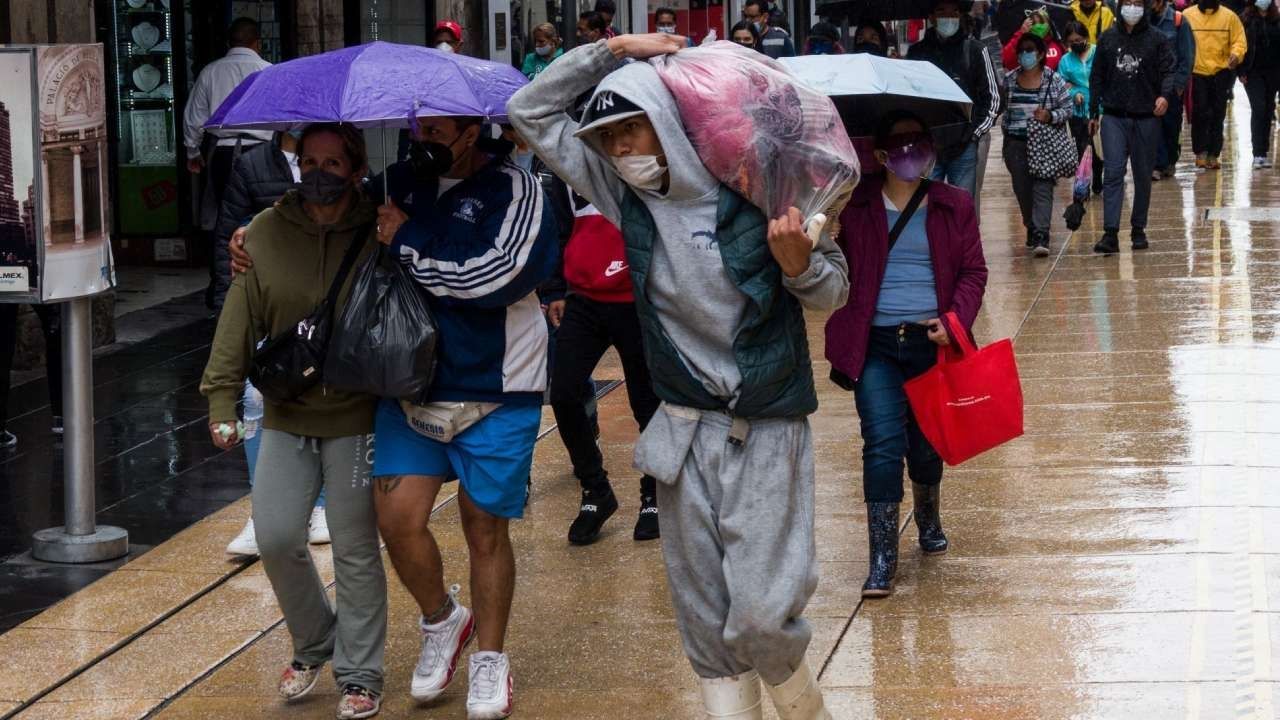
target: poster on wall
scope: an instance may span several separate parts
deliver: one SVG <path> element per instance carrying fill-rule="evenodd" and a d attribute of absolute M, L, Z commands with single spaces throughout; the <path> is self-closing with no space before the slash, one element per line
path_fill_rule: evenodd
<path fill-rule="evenodd" d="M 0 302 L 54 302 L 97 294 L 114 287 L 115 281 L 108 230 L 107 173 L 108 141 L 106 121 L 102 45 L 11 46 L 0 49 L 0 183 Z"/>

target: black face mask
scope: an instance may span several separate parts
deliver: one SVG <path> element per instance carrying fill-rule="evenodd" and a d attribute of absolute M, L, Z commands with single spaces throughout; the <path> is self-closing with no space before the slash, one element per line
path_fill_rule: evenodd
<path fill-rule="evenodd" d="M 461 138 L 460 134 L 448 145 L 432 141 L 421 141 L 415 140 L 410 143 L 410 149 L 409 160 L 416 177 L 421 180 L 430 180 L 438 178 L 446 173 L 453 165 L 456 160 L 451 147 Z"/>
<path fill-rule="evenodd" d="M 1074 53 L 1082 55 L 1087 51 L 1088 45 L 1086 42 L 1076 42 L 1071 45 L 1071 49 Z"/>
<path fill-rule="evenodd" d="M 853 50 L 853 54 L 870 54 L 883 57 L 885 53 L 884 49 L 878 44 L 871 42 L 861 42 L 854 45 Z"/>
<path fill-rule="evenodd" d="M 325 206 L 332 205 L 341 200 L 350 187 L 349 179 L 335 175 L 318 168 L 314 168 L 302 173 L 300 182 L 295 185 L 304 201 L 312 204 Z"/>
<path fill-rule="evenodd" d="M 1219 8 L 1220 4 L 1219 0 L 1199 0 L 1198 6 L 1202 11 L 1207 12 L 1215 11 Z"/>

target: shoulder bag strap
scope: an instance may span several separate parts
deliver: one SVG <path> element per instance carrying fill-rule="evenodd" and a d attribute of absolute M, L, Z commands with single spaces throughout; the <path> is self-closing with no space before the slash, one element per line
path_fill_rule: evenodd
<path fill-rule="evenodd" d="M 344 255 L 341 265 L 328 290 L 325 300 L 326 312 L 331 320 L 333 315 L 338 296 L 343 285 L 361 251 L 369 233 L 373 228 L 374 223 L 370 222 L 357 228 L 352 240 Z"/>
<path fill-rule="evenodd" d="M 891 252 L 899 237 L 925 197 L 932 181 L 928 179 L 924 179 L 911 198 L 907 205 L 901 212 L 894 226 L 889 232 L 888 241 L 888 250 Z"/>

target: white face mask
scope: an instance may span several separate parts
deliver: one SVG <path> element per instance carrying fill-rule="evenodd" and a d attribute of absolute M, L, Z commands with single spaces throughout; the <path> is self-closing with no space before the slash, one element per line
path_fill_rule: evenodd
<path fill-rule="evenodd" d="M 1272 3 L 1271 0 L 1255 0 L 1255 6 L 1259 12 L 1266 13 L 1269 9 Z"/>
<path fill-rule="evenodd" d="M 452 45 L 446 42 L 442 42 L 436 45 L 436 49 L 445 52 L 450 53 L 454 52 Z"/>
<path fill-rule="evenodd" d="M 1135 25 L 1145 16 L 1145 8 L 1131 5 L 1126 5 L 1121 7 L 1121 16 L 1125 23 L 1131 26 Z"/>
<path fill-rule="evenodd" d="M 616 171 L 623 181 L 632 187 L 638 189 L 656 191 L 661 188 L 663 179 L 668 169 L 659 163 L 659 156 L 649 155 L 630 155 L 610 158 Z"/>
<path fill-rule="evenodd" d="M 959 18 L 942 17 L 936 19 L 936 28 L 939 36 L 945 39 L 953 36 L 960 30 L 960 22 Z"/>
<path fill-rule="evenodd" d="M 676 30 L 676 25 L 671 25 L 663 24 L 656 27 L 658 33 L 667 34 L 675 34 Z"/>

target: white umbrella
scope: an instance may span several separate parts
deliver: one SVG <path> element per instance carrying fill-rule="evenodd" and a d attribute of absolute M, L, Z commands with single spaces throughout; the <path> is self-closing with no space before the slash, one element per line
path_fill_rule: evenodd
<path fill-rule="evenodd" d="M 968 123 L 973 102 L 946 73 L 930 62 L 890 59 L 867 54 L 844 54 L 782 58 L 781 62 L 802 82 L 832 98 L 851 136 L 871 135 L 880 117 L 893 110 L 908 110 L 919 116 L 930 129 L 937 130 L 950 126 Z"/>

